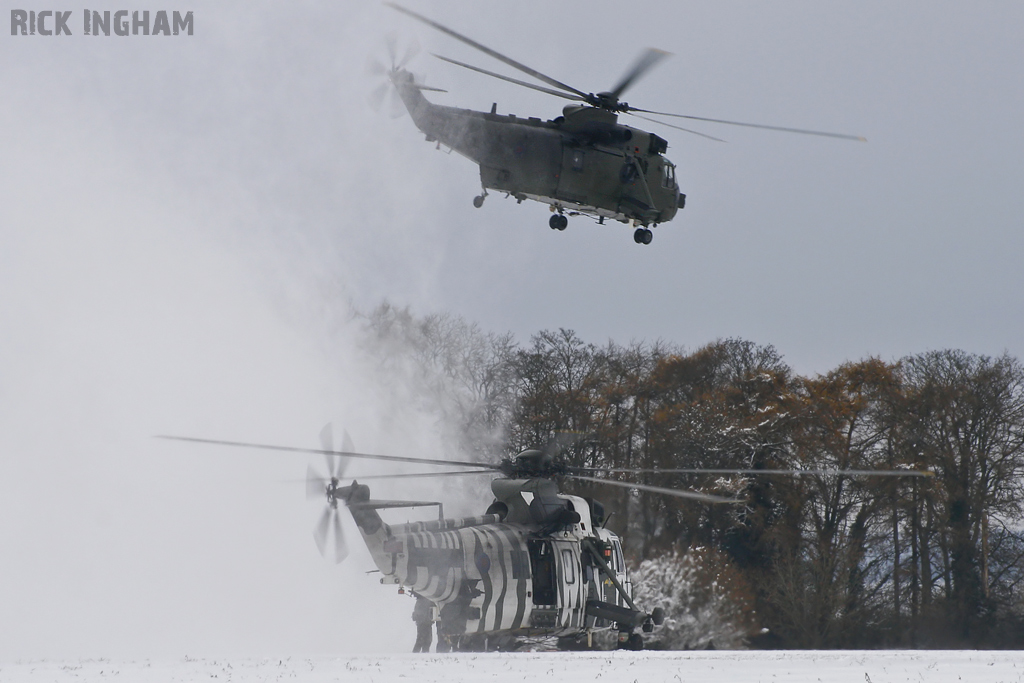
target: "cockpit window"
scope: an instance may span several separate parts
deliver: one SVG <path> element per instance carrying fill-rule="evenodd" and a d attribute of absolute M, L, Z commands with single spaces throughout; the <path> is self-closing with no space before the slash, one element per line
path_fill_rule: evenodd
<path fill-rule="evenodd" d="M 676 185 L 675 174 L 675 167 L 670 163 L 666 162 L 663 173 L 662 182 L 663 186 L 670 189 L 675 189 Z"/>

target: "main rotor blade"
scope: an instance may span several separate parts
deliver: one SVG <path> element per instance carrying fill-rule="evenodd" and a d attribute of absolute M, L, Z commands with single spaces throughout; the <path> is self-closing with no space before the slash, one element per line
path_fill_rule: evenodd
<path fill-rule="evenodd" d="M 501 470 L 500 465 L 481 463 L 397 456 L 370 454 L 284 446 L 199 438 L 167 435 L 156 435 L 155 438 L 207 444 L 260 449 L 287 452 L 332 455 L 354 458 L 448 466 L 476 467 L 486 470 Z"/>
<path fill-rule="evenodd" d="M 467 475 L 478 474 L 493 474 L 491 470 L 469 470 L 465 471 L 455 471 L 422 473 L 408 473 L 380 475 L 373 475 L 353 477 L 353 480 L 357 480 L 361 481 L 366 480 L 389 479 L 416 478 L 424 478 Z"/>
<path fill-rule="evenodd" d="M 835 138 L 866 142 L 866 137 L 812 130 L 733 121 L 655 111 L 630 107 L 630 111 L 634 111 L 657 115 L 701 121 L 746 127 L 770 130 Z"/>
<path fill-rule="evenodd" d="M 460 471 L 417 473 L 386 474 L 382 475 L 363 475 L 347 478 L 355 481 L 390 479 L 425 478 L 485 474 L 494 476 L 491 470 L 466 470 Z M 307 487 L 307 498 L 320 500 L 324 498 L 329 480 L 322 478 L 310 467 L 305 480 L 290 479 L 285 481 L 291 483 L 305 482 Z"/>
<path fill-rule="evenodd" d="M 502 80 L 552 95 L 563 98 L 576 101 L 585 101 L 581 97 L 552 89 L 547 88 L 502 75 L 462 62 L 439 55 L 435 53 L 430 53 L 435 57 L 443 61 Z"/>
<path fill-rule="evenodd" d="M 739 504 L 745 501 L 695 492 L 619 481 L 578 475 L 565 475 L 569 478 L 631 489 L 636 489 L 680 498 L 696 500 L 711 503 Z"/>
<path fill-rule="evenodd" d="M 570 86 L 560 82 L 497 52 L 473 40 L 419 14 L 389 1 L 384 4 L 448 35 L 508 65 L 552 86 L 575 94 L 586 99 L 586 94 Z"/>
<path fill-rule="evenodd" d="M 487 474 L 494 476 L 490 470 L 469 470 L 465 471 L 393 474 L 360 476 L 350 478 L 354 481 L 392 479 L 427 478 Z M 308 472 L 306 481 L 307 500 L 324 500 L 329 481 L 317 476 L 311 467 L 309 472 L 314 472 L 311 479 Z M 291 483 L 297 483 L 301 480 L 284 480 Z"/>
<path fill-rule="evenodd" d="M 610 92 L 617 100 L 631 85 L 657 63 L 664 58 L 670 55 L 668 52 L 654 48 L 647 48 L 639 57 L 631 69 Z"/>
<path fill-rule="evenodd" d="M 714 468 L 681 468 L 659 469 L 605 468 L 574 468 L 574 471 L 583 470 L 590 472 L 627 473 L 639 474 L 644 473 L 671 474 L 736 474 L 798 476 L 842 475 L 851 476 L 889 476 L 900 477 L 909 476 L 932 477 L 936 475 L 930 471 L 908 470 L 865 470 L 819 469 L 804 470 L 796 469 L 736 469 Z"/>
<path fill-rule="evenodd" d="M 637 114 L 632 110 L 627 110 L 626 113 L 640 119 L 655 123 L 686 132 L 715 141 L 726 143 L 727 141 L 696 131 L 672 124 L 648 117 Z"/>

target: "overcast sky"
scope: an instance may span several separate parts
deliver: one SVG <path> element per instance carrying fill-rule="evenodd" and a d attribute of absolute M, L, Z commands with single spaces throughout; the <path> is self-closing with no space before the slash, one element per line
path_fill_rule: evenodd
<path fill-rule="evenodd" d="M 425 142 L 410 120 L 374 113 L 366 98 L 379 82 L 365 72 L 368 58 L 386 59 L 385 35 L 424 48 L 409 67 L 449 94 L 428 94 L 437 103 L 554 118 L 564 102 L 438 62 L 429 51 L 501 71 L 503 66 L 379 4 L 340 2 L 221 2 L 213 6 L 148 6 L 194 11 L 193 37 L 83 37 L 80 5 L 70 5 L 72 37 L 9 36 L 10 9 L 57 9 L 50 3 L 4 3 L 0 37 L 0 493 L 0 661 L 27 657 L 287 653 L 409 649 L 411 602 L 380 586 L 361 547 L 340 569 L 322 562 L 309 536 L 318 511 L 301 500 L 305 460 L 263 453 L 225 452 L 152 441 L 152 434 L 173 433 L 314 446 L 321 425 L 335 419 L 362 449 L 438 456 L 437 430 L 361 363 L 346 321 L 351 306 L 369 308 L 385 298 L 419 313 L 447 311 L 524 341 L 540 329 L 566 327 L 592 342 L 662 339 L 692 348 L 725 336 L 775 345 L 797 372 L 812 374 L 873 354 L 885 359 L 950 346 L 984 354 L 1024 354 L 1022 42 L 1024 7 L 1018 3 L 892 2 L 464 2 L 407 0 L 407 5 L 583 91 L 608 89 L 648 45 L 675 53 L 629 91 L 628 102 L 649 109 L 864 135 L 866 144 L 694 123 L 727 145 L 637 121 L 667 139 L 688 207 L 640 247 L 626 226 L 574 218 L 564 233 L 548 229 L 546 206 L 491 196 L 480 210 L 471 205 L 480 185 L 475 165 Z M 88 9 L 123 9 L 97 0 Z"/>

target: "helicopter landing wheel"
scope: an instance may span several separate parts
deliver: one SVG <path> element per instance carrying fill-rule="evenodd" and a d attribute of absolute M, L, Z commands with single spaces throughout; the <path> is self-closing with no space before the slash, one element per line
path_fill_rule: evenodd
<path fill-rule="evenodd" d="M 643 651 L 644 647 L 644 642 L 643 638 L 640 634 L 620 631 L 618 637 L 617 650 Z"/>
<path fill-rule="evenodd" d="M 486 197 L 485 193 L 480 195 L 473 198 L 473 205 L 477 208 L 481 208 L 483 204 Z"/>
<path fill-rule="evenodd" d="M 551 229 L 560 231 L 565 230 L 568 224 L 568 220 L 567 217 L 561 214 L 553 214 L 549 220 L 549 225 Z"/>
<path fill-rule="evenodd" d="M 653 238 L 653 234 L 650 229 L 642 228 L 638 228 L 634 233 L 634 241 L 638 244 L 650 244 Z"/>

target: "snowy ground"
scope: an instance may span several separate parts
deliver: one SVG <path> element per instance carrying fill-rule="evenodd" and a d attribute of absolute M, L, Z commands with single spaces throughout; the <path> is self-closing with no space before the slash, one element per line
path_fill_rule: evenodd
<path fill-rule="evenodd" d="M 992 683 L 1024 681 L 1024 652 L 937 651 L 739 652 L 711 652 L 452 654 L 322 657 L 293 657 L 278 659 L 182 659 L 175 661 L 136 661 L 100 660 L 20 662 L 0 665 L 0 681 L 6 683 L 122 680 L 137 683 L 212 680 L 237 682 L 306 681 L 313 683 L 333 681 L 441 683 L 472 682 L 521 683 L 525 681 L 603 681 L 627 683 L 709 681 L 716 683 L 786 682 L 881 683 L 908 681 Z"/>

